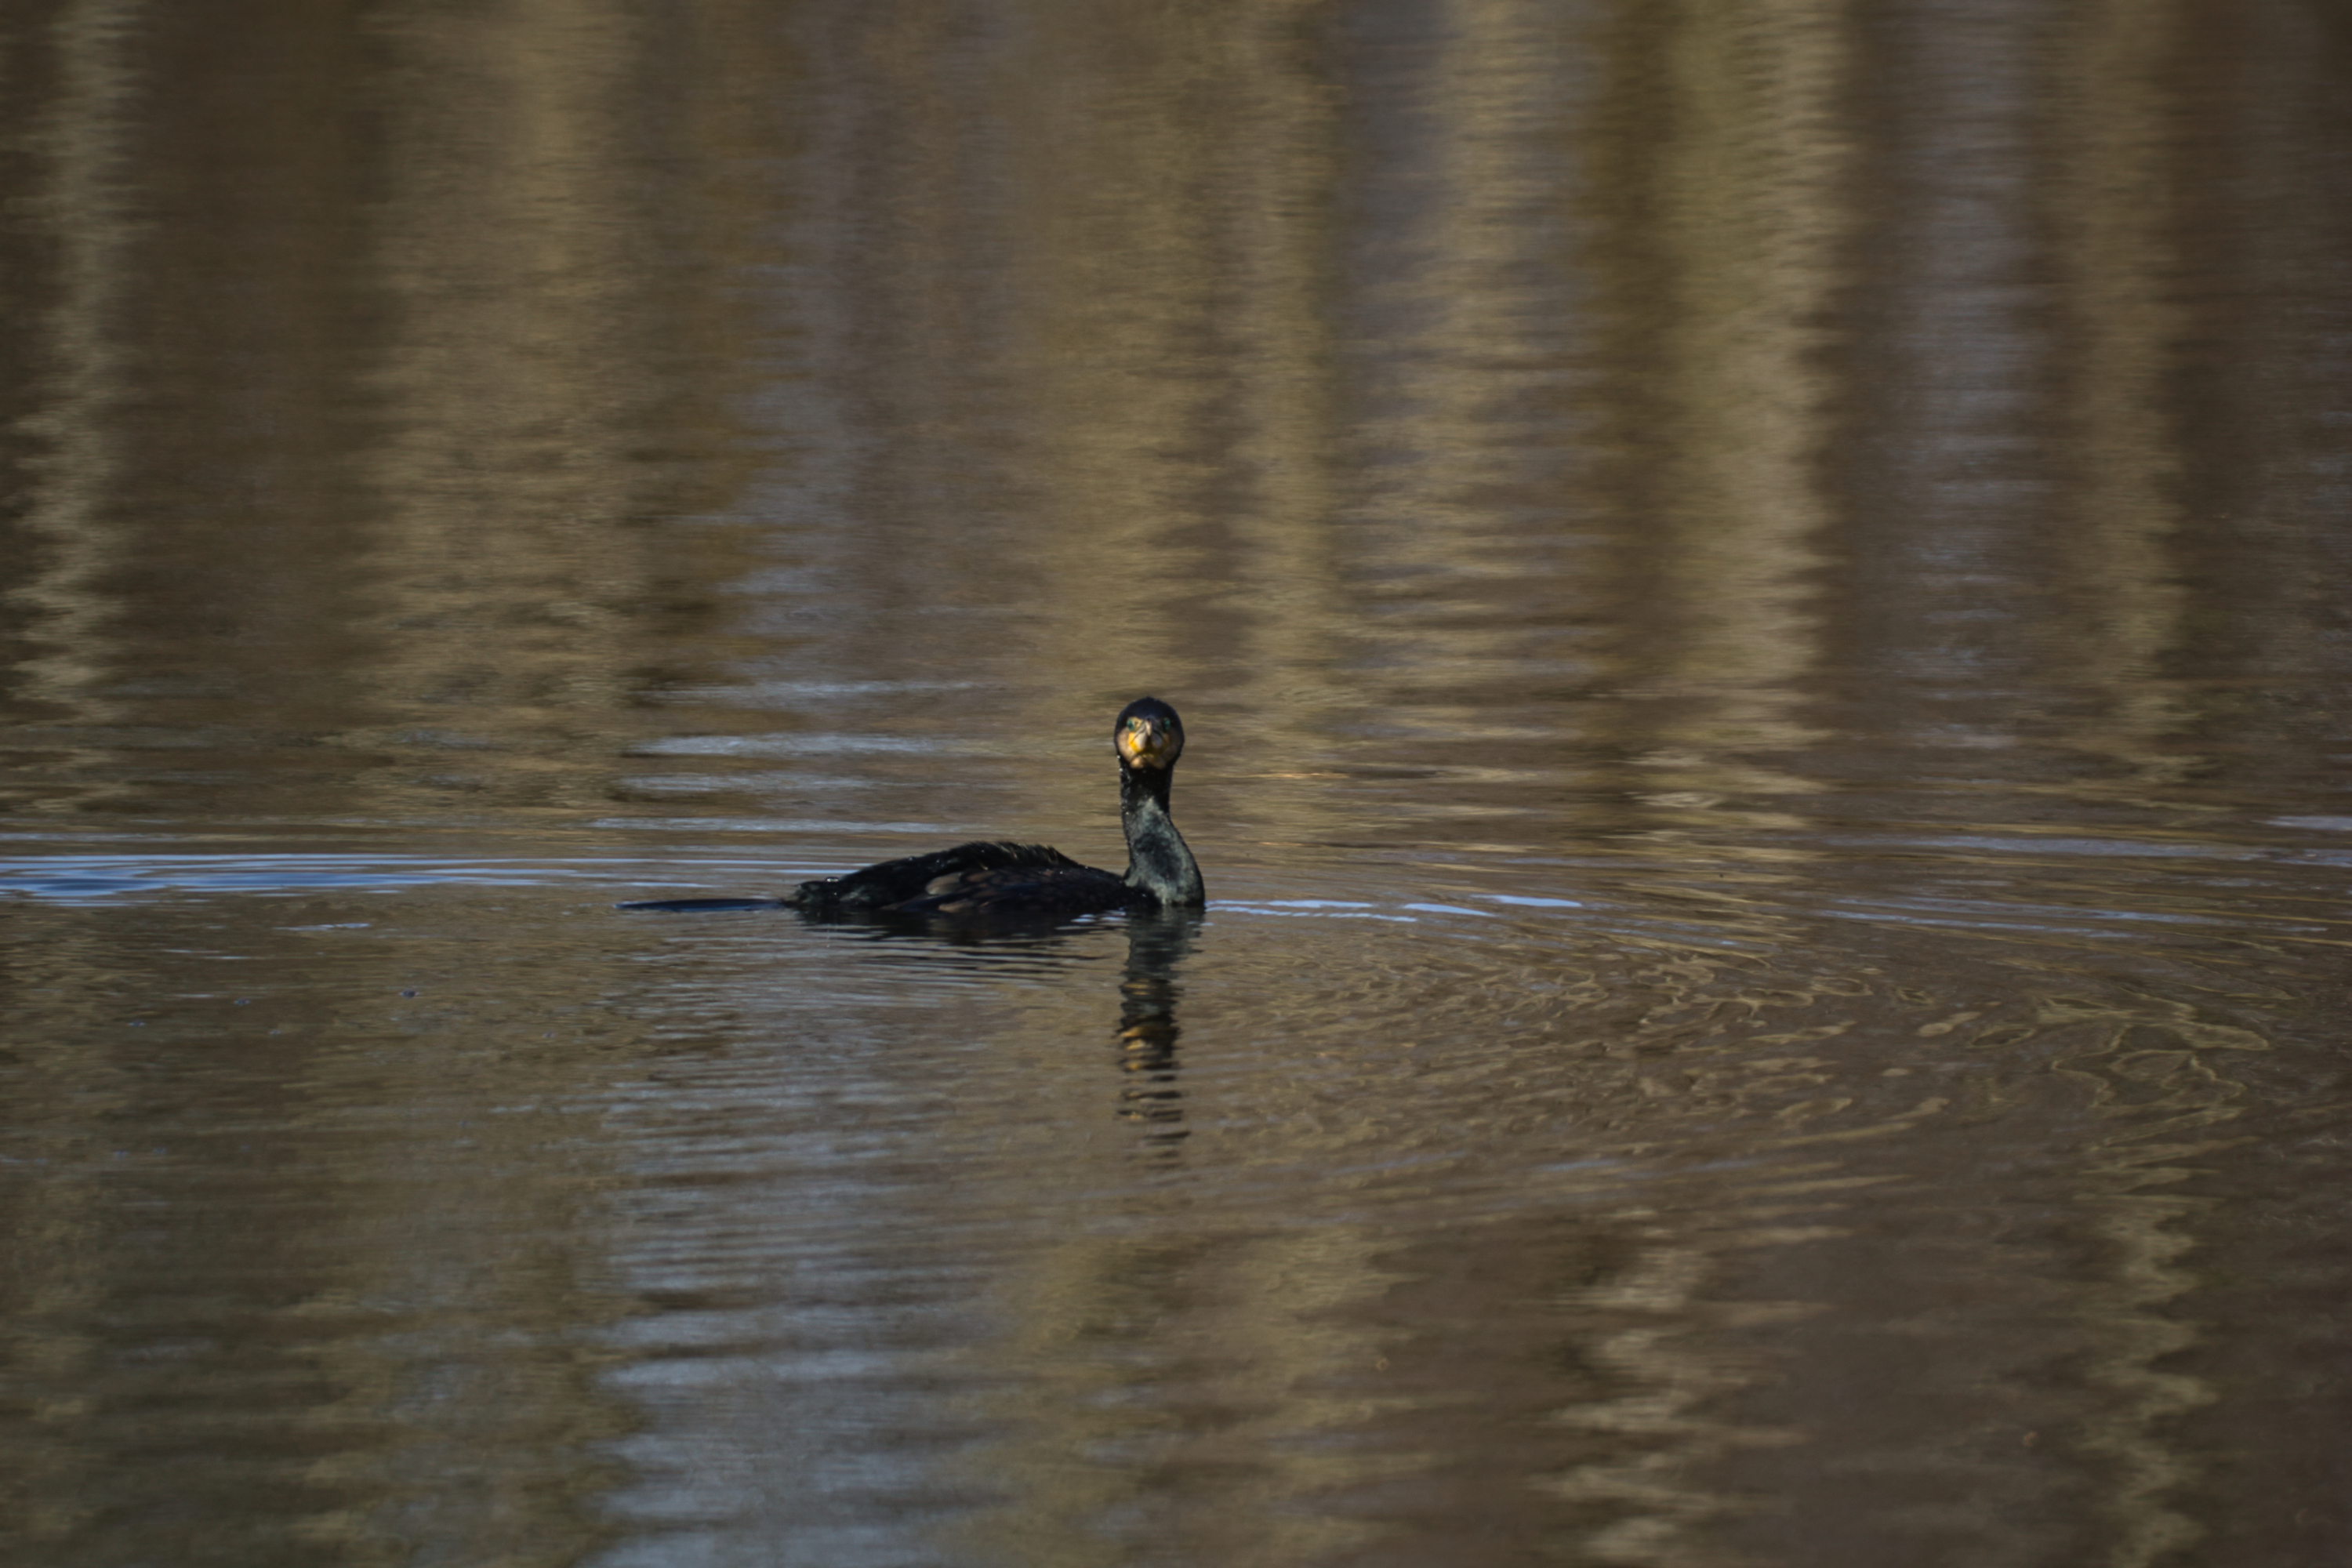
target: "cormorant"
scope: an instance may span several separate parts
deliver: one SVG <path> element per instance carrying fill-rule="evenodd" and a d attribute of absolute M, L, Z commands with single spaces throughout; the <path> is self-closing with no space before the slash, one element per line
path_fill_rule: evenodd
<path fill-rule="evenodd" d="M 1113 742 L 1120 770 L 1121 819 L 1130 855 L 1124 876 L 1078 864 L 1050 847 L 989 840 L 887 861 L 845 875 L 804 882 L 781 900 L 698 899 L 630 902 L 625 909 L 678 910 L 789 907 L 819 917 L 877 914 L 949 917 L 1060 917 L 1119 909 L 1199 908 L 1206 900 L 1198 865 L 1170 815 L 1171 773 L 1184 745 L 1181 722 L 1173 707 L 1149 696 L 1129 703 L 1116 719 Z"/>

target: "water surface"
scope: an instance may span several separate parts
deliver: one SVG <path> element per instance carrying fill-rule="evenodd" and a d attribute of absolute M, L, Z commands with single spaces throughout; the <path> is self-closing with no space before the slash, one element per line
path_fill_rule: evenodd
<path fill-rule="evenodd" d="M 45 1564 L 531 1563 L 599 1564 L 2329 1564 L 2345 1557 L 2351 1174 L 2347 428 L 2352 428 L 2352 36 L 2309 6 L 1332 5 L 1118 13 L 1047 5 L 506 10 L 160 7 L 39 5 L 0 22 L 0 1555 Z M 1185 713 L 1176 810 L 1210 883 L 1206 911 L 982 934 L 616 910 L 625 899 L 750 891 L 981 835 L 1120 864 L 1109 717 L 1148 691 Z"/>

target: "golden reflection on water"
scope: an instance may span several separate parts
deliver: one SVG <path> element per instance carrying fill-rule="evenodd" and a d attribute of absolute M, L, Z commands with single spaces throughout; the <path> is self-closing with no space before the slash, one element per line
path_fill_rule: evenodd
<path fill-rule="evenodd" d="M 1616 319 L 1654 324 L 1643 362 L 1627 358 L 1628 385 L 1610 405 L 1641 414 L 1647 427 L 1624 436 L 1668 457 L 1641 481 L 1639 503 L 1673 543 L 1659 553 L 1658 610 L 1671 636 L 1642 652 L 1650 677 L 1697 691 L 1701 704 L 1652 742 L 1656 760 L 1691 747 L 1714 759 L 1754 749 L 1800 750 L 1822 733 L 1798 718 L 1803 676 L 1820 657 L 1812 575 L 1829 511 L 1816 478 L 1831 389 L 1815 367 L 1827 337 L 1823 320 L 1840 282 L 1850 135 L 1836 113 L 1848 61 L 1837 7 L 1783 4 L 1760 12 L 1704 7 L 1690 26 L 1660 26 L 1636 47 L 1654 60 L 1656 102 L 1638 106 L 1673 132 L 1638 143 L 1643 160 L 1610 195 L 1654 208 L 1655 225 L 1640 231 L 1646 250 L 1603 258 L 1625 296 Z"/>
<path fill-rule="evenodd" d="M 700 180 L 626 179 L 630 158 L 662 161 L 613 133 L 642 106 L 643 40 L 625 23 L 507 13 L 467 21 L 393 18 L 360 50 L 339 18 L 284 30 L 224 61 L 207 34 L 86 6 L 55 31 L 59 88 L 37 142 L 40 214 L 58 240 L 31 363 L 52 366 L 28 418 L 27 572 L 5 589 L 29 623 L 12 695 L 47 706 L 39 798 L 55 809 L 136 808 L 114 775 L 156 749 L 188 756 L 161 798 L 183 799 L 212 782 L 206 763 L 266 772 L 268 793 L 324 789 L 331 812 L 397 812 L 404 801 L 478 791 L 540 805 L 600 803 L 618 715 L 636 695 L 626 647 L 669 595 L 707 595 L 744 557 L 713 531 L 663 540 L 646 519 L 725 510 L 747 482 L 749 453 L 724 405 L 748 383 L 710 351 L 750 335 L 724 290 L 651 289 L 648 236 L 694 231 L 707 267 L 746 266 L 725 113 L 705 103 L 665 134 L 694 139 L 712 172 Z M 338 97 L 336 73 L 385 73 Z M 690 385 L 671 367 L 699 353 Z"/>
<path fill-rule="evenodd" d="M 163 1560 L 278 1557 L 290 1542 L 346 1562 L 394 1561 L 413 1531 L 558 1561 L 595 1539 L 574 1504 L 614 1479 L 589 1451 L 623 1430 L 625 1413 L 598 1379 L 604 1357 L 558 1323 L 587 1328 L 610 1314 L 580 1223 L 611 1184 L 606 1155 L 581 1143 L 562 1103 L 596 1072 L 598 1034 L 530 976 L 544 951 L 494 918 L 456 951 L 378 940 L 363 900 L 331 896 L 271 902 L 231 938 L 218 921 L 126 922 L 102 910 L 53 910 L 37 941 L 12 947 L 9 990 L 42 1020 L 9 1043 L 11 1113 L 1 1212 L 11 1256 L 4 1299 L 13 1394 L 28 1403 L 4 1439 L 10 1474 L 43 1487 L 0 1511 L 0 1543 L 41 1561 L 76 1561 L 94 1533 L 115 1551 Z"/>
<path fill-rule="evenodd" d="M 116 524 L 103 503 L 119 464 L 117 420 L 128 388 L 119 323 L 140 225 L 132 216 L 126 181 L 140 87 L 129 61 L 127 28 L 140 7 L 128 4 L 84 6 L 61 21 L 55 33 L 58 79 L 39 135 L 48 153 L 47 180 L 28 200 L 41 209 L 60 251 L 55 295 L 38 317 L 14 324 L 37 349 L 27 358 L 43 369 L 38 402 L 18 427 L 47 447 L 26 462 L 21 500 L 26 528 L 38 542 L 26 564 L 4 584 L 11 616 L 33 618 L 32 647 L 10 666 L 12 696 L 104 725 L 121 715 L 102 693 L 100 654 L 121 608 L 98 586 L 120 552 Z"/>
<path fill-rule="evenodd" d="M 2201 1284 L 2199 1230 L 2218 1206 L 2210 1200 L 2171 1192 L 2245 1142 L 2227 1126 L 2244 1113 L 2244 1089 L 2231 1073 L 2231 1053 L 2269 1051 L 2271 1043 L 2251 1030 L 2201 1019 L 2189 1004 L 2151 1001 L 2137 1016 L 2053 997 L 2042 1006 L 2042 1022 L 2085 1044 L 2056 1057 L 2054 1069 L 2087 1082 L 2116 1126 L 2086 1152 L 2075 1208 L 2100 1245 L 2103 1268 L 2077 1309 L 2093 1328 L 2087 1379 L 2110 1396 L 2109 1406 L 2086 1422 L 2076 1441 L 2108 1468 L 2098 1498 L 2106 1540 L 2101 1561 L 2125 1568 L 2140 1568 L 2197 1543 L 2207 1533 L 2182 1507 L 2207 1480 L 2209 1466 L 2185 1452 L 2177 1436 L 2184 1418 L 2221 1397 L 2221 1391 L 2194 1373 L 2174 1370 L 2207 1339 L 2189 1302 Z"/>
<path fill-rule="evenodd" d="M 719 351 L 757 338 L 756 323 L 717 279 L 757 261 L 746 193 L 731 184 L 745 105 L 725 94 L 656 96 L 665 121 L 640 138 L 650 75 L 660 68 L 643 19 L 626 8 L 568 7 L 400 17 L 384 29 L 397 88 L 383 127 L 389 179 L 369 215 L 371 279 L 385 323 L 365 376 L 381 430 L 366 454 L 378 508 L 354 567 L 380 606 L 362 619 L 374 647 L 364 664 L 371 710 L 413 718 L 452 705 L 466 735 L 492 747 L 567 712 L 606 723 L 633 699 L 635 681 L 614 656 L 633 647 L 640 601 L 669 577 L 671 542 L 643 525 L 648 516 L 720 511 L 738 504 L 755 461 L 728 403 L 747 394 L 751 365 Z M 575 745 L 504 758 L 500 770 L 538 804 L 593 806 L 605 791 Z M 703 287 L 679 289 L 656 262 L 669 246 L 683 246 Z M 688 358 L 698 367 L 690 384 L 670 370 Z M 360 733 L 345 743 L 383 744 L 382 733 Z"/>
<path fill-rule="evenodd" d="M 2224 326 L 2180 287 L 2190 137 L 2174 68 L 2192 22 L 2174 7 L 2095 7 L 1982 80 L 1933 73 L 1935 115 L 1879 93 L 1907 56 L 1822 5 L 1755 11 L 1464 5 L 1422 22 L 1254 6 L 1210 26 L 1043 8 L 994 30 L 918 10 L 720 12 L 675 32 L 612 8 L 389 13 L 275 35 L 235 100 L 152 85 L 215 69 L 216 45 L 85 6 L 61 24 L 31 206 L 60 259 L 37 319 L 51 374 L 28 420 L 32 564 L 8 590 L 36 623 L 15 691 L 68 711 L 46 742 L 63 809 L 121 796 L 139 754 L 89 743 L 104 725 L 205 726 L 211 754 L 159 794 L 187 801 L 257 770 L 292 804 L 319 785 L 352 814 L 439 810 L 456 797 L 579 812 L 631 794 L 623 756 L 641 738 L 825 722 L 790 699 L 636 713 L 648 692 L 864 685 L 879 725 L 936 722 L 923 683 L 971 683 L 1006 736 L 1066 735 L 1074 710 L 1146 689 L 1206 700 L 1236 740 L 1232 808 L 1273 843 L 1349 837 L 1349 794 L 1311 781 L 1393 764 L 1402 831 L 1514 843 L 1478 820 L 1579 803 L 1585 826 L 1789 828 L 1854 740 L 2010 750 L 2075 703 L 2063 743 L 2177 784 L 2210 767 L 2181 732 L 2235 699 L 2187 696 L 2176 675 L 2220 682 L 2189 557 L 2231 548 L 2223 520 L 2182 510 L 2191 463 L 2226 467 L 2168 412 L 2188 342 Z M 2310 605 L 2247 621 L 2262 670 L 2318 658 Z M 1980 666 L 2028 680 L 2030 698 L 1930 725 L 1910 696 L 1964 702 Z M 1021 787 L 1043 821 L 1101 816 L 1099 786 L 1056 770 Z M 795 784 L 716 763 L 677 791 Z M 168 422 L 133 415 L 132 352 Z M 2010 25 L 1965 40 L 1992 58 Z"/>
<path fill-rule="evenodd" d="M 2055 248 L 2066 266 L 2064 305 L 2077 319 L 2079 354 L 2069 371 L 2080 430 L 2070 502 L 2078 521 L 2067 566 L 2084 610 L 2054 650 L 2072 672 L 2106 698 L 2079 743 L 2113 754 L 2150 784 L 2178 779 L 2192 759 L 2165 744 L 2191 717 L 2179 696 L 2152 679 L 2184 644 L 2189 602 L 2167 542 L 2179 521 L 2180 458 L 2167 395 L 2188 321 L 2170 284 L 2179 262 L 2174 238 L 2182 219 L 2171 198 L 2179 156 L 2159 74 L 2180 47 L 2179 7 L 2168 5 L 2107 4 L 2085 8 L 2064 58 L 2078 77 L 2056 95 L 2069 118 L 2055 143 L 2071 153 L 2052 196 L 2053 216 L 2071 229 Z"/>
<path fill-rule="evenodd" d="M 1013 1373 L 1014 1393 L 989 1403 L 1013 1436 L 988 1448 L 974 1478 L 1013 1495 L 964 1538 L 988 1560 L 1051 1565 L 1100 1562 L 1106 1524 L 1128 1540 L 1173 1539 L 1201 1561 L 1312 1561 L 1365 1539 L 1369 1531 L 1301 1505 L 1365 1475 L 1364 1463 L 1314 1438 L 1349 1430 L 1390 1403 L 1370 1389 L 1383 1350 L 1377 1337 L 1335 1318 L 1377 1265 L 1375 1238 L 1341 1226 L 1238 1236 L 1186 1235 L 1180 1225 L 1170 1240 L 1076 1237 L 1020 1274 L 993 1305 L 1011 1331 L 989 1354 L 992 1380 Z"/>

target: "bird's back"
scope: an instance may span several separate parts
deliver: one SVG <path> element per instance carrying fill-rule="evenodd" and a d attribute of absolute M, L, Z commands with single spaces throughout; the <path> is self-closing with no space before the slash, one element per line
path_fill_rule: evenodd
<path fill-rule="evenodd" d="M 1134 898 L 1133 890 L 1114 874 L 1080 865 L 1050 847 L 999 841 L 974 841 L 947 849 L 888 861 L 842 876 L 803 883 L 783 901 L 814 915 L 888 912 L 913 914 L 1077 914 L 1122 907 Z"/>

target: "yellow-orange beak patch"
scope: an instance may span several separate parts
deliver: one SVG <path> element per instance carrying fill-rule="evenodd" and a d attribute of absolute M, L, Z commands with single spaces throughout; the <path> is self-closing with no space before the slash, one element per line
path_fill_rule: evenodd
<path fill-rule="evenodd" d="M 1115 744 L 1122 761 L 1129 766 L 1160 766 L 1165 764 L 1171 737 L 1165 730 L 1146 721 L 1135 720 L 1121 727 Z"/>

